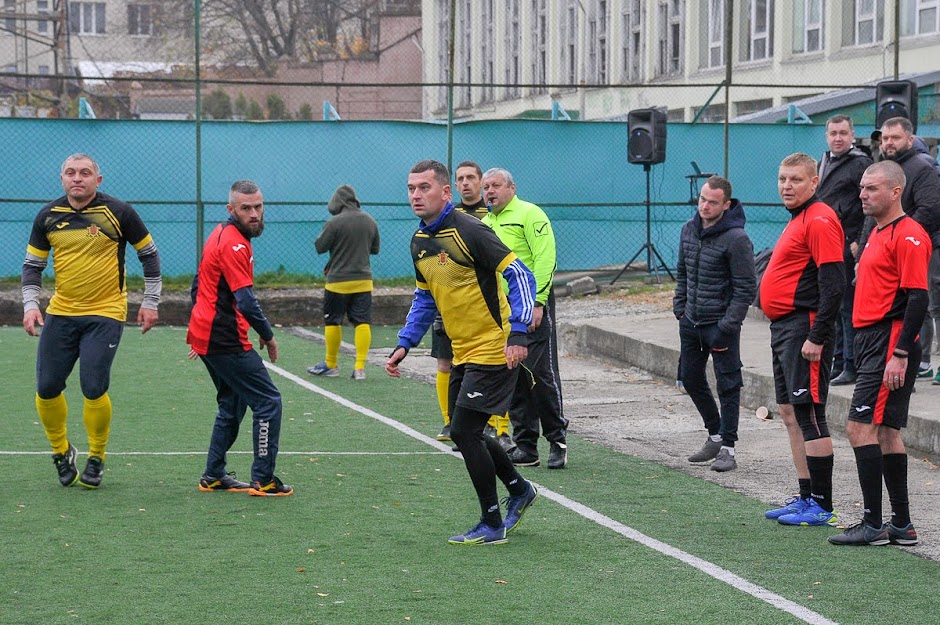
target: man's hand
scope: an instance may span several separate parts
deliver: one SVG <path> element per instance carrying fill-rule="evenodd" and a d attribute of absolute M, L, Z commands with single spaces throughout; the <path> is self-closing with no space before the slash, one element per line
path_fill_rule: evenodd
<path fill-rule="evenodd" d="M 801 351 L 802 355 L 806 360 L 811 362 L 820 361 L 823 349 L 823 345 L 818 345 L 807 339 L 802 346 Z"/>
<path fill-rule="evenodd" d="M 26 333 L 32 336 L 39 336 L 39 332 L 36 328 L 37 325 L 41 327 L 44 325 L 43 317 L 41 311 L 37 309 L 30 309 L 24 313 L 23 326 Z"/>
<path fill-rule="evenodd" d="M 890 391 L 894 391 L 902 387 L 905 382 L 905 376 L 908 363 L 908 359 L 896 357 L 894 354 L 889 360 L 884 370 L 883 381 L 884 386 Z"/>
<path fill-rule="evenodd" d="M 267 341 L 259 337 L 259 349 L 263 350 L 267 348 L 270 362 L 275 363 L 278 357 L 278 346 L 275 338 L 273 337 Z"/>
<path fill-rule="evenodd" d="M 534 332 L 537 328 L 538 329 L 541 323 L 543 317 L 544 311 L 544 307 L 537 305 L 533 308 L 532 323 L 528 327 L 528 333 Z"/>
<path fill-rule="evenodd" d="M 142 326 L 141 334 L 146 334 L 151 328 L 155 326 L 158 320 L 158 314 L 157 310 L 141 307 L 138 312 L 137 323 Z"/>
<path fill-rule="evenodd" d="M 195 350 L 195 349 L 190 346 L 190 349 L 187 358 L 191 360 L 194 360 L 198 358 L 198 354 Z"/>
<path fill-rule="evenodd" d="M 396 347 L 396 348 L 389 357 L 386 363 L 385 368 L 386 373 L 391 377 L 400 378 L 399 363 L 404 359 L 407 354 L 405 349 L 401 347 Z"/>
<path fill-rule="evenodd" d="M 527 347 L 516 345 L 507 345 L 505 348 L 505 354 L 507 361 L 507 366 L 510 370 L 522 364 L 522 362 L 527 356 Z"/>

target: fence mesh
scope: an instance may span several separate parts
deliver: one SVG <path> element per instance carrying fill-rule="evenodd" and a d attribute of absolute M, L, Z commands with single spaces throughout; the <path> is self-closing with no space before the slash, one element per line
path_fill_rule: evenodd
<path fill-rule="evenodd" d="M 323 264 L 311 247 L 328 215 L 325 206 L 336 185 L 350 183 L 380 224 L 384 247 L 373 267 L 380 278 L 410 275 L 407 242 L 417 222 L 407 206 L 405 181 L 410 165 L 423 158 L 505 167 L 515 175 L 519 196 L 544 206 L 555 226 L 560 270 L 589 269 L 647 260 L 643 245 L 651 242 L 669 267 L 674 267 L 679 227 L 691 216 L 704 173 L 728 175 L 747 210 L 749 231 L 757 249 L 773 244 L 786 218 L 774 185 L 779 161 L 793 151 L 824 152 L 824 119 L 837 112 L 853 116 L 858 141 L 868 147 L 875 124 L 875 80 L 924 72 L 937 48 L 928 37 L 940 31 L 940 18 L 923 3 L 901 0 L 896 20 L 891 3 L 688 0 L 274 0 L 156 0 L 149 2 L 37 0 L 3 0 L 0 10 L 0 129 L 7 148 L 0 156 L 6 180 L 2 192 L 4 232 L 0 236 L 0 276 L 18 275 L 29 228 L 39 206 L 60 194 L 56 174 L 66 155 L 89 152 L 102 164 L 105 190 L 135 205 L 155 235 L 168 276 L 193 273 L 203 237 L 223 218 L 228 186 L 240 177 L 257 180 L 266 196 L 268 229 L 257 244 L 258 270 L 319 274 Z M 667 159 L 646 171 L 626 160 L 627 111 L 658 106 L 668 111 Z M 918 135 L 940 136 L 940 101 L 933 89 L 937 78 L 920 82 Z"/>

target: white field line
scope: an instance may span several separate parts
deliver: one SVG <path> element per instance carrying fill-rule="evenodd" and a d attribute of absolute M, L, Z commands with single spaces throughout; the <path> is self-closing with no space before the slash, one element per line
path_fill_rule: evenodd
<path fill-rule="evenodd" d="M 404 456 L 427 455 L 448 455 L 444 452 L 347 452 L 325 451 L 288 451 L 278 450 L 278 456 Z M 169 451 L 163 452 L 141 451 L 107 452 L 107 457 L 116 456 L 206 456 L 206 450 L 199 451 Z M 20 451 L 0 450 L 0 456 L 44 456 L 51 455 L 51 451 Z M 247 450 L 241 451 L 235 451 L 229 450 L 227 455 L 253 455 L 252 451 Z"/>
<path fill-rule="evenodd" d="M 837 623 L 805 607 L 768 590 L 716 565 L 646 535 L 588 507 L 536 483 L 540 494 L 587 519 L 611 530 L 620 535 L 699 570 L 709 576 L 771 605 L 811 625 L 838 625 Z M 302 387 L 359 413 L 372 418 L 441 451 L 449 451 L 450 447 L 403 424 L 324 389 L 279 367 L 266 361 L 265 366 L 270 370 Z M 457 458 L 461 456 L 450 454 Z"/>

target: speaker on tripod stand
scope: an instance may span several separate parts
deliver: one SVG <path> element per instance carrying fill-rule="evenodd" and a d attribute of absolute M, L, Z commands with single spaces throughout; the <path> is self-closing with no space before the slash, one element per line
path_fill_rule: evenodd
<path fill-rule="evenodd" d="M 645 197 L 646 217 L 646 241 L 611 282 L 616 282 L 627 268 L 645 251 L 647 255 L 647 268 L 658 276 L 660 266 L 674 281 L 674 277 L 651 241 L 651 165 L 665 162 L 666 150 L 666 132 L 667 114 L 660 109 L 650 108 L 633 110 L 628 113 L 628 162 L 634 164 L 642 164 L 646 175 L 646 193 Z M 653 263 L 654 256 L 658 264 Z"/>

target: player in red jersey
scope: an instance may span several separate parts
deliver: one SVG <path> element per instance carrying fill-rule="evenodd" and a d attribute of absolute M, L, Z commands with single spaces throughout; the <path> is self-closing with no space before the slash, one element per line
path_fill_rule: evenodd
<path fill-rule="evenodd" d="M 232 184 L 227 207 L 230 218 L 216 227 L 207 239 L 192 291 L 194 305 L 186 339 L 191 348 L 190 358 L 201 357 L 217 390 L 218 409 L 210 442 L 205 473 L 197 484 L 201 491 L 245 491 L 257 496 L 288 496 L 294 490 L 274 475 L 282 413 L 281 396 L 248 337 L 249 326 L 259 334 L 260 347 L 267 350 L 272 363 L 278 359 L 278 347 L 272 329 L 253 292 L 253 253 L 251 239 L 260 235 L 264 229 L 262 193 L 254 182 L 243 180 Z M 240 425 L 248 407 L 253 411 L 253 462 L 251 472 L 252 484 L 241 482 L 226 471 L 226 454 L 237 438 Z"/>
<path fill-rule="evenodd" d="M 909 403 L 917 372 L 921 348 L 917 336 L 927 312 L 928 264 L 932 249 L 930 237 L 921 225 L 905 214 L 900 202 L 907 179 L 901 166 L 891 161 L 883 161 L 867 168 L 861 180 L 861 200 L 865 215 L 874 217 L 877 225 L 870 235 L 859 261 L 853 319 L 856 330 L 856 362 L 859 372 L 846 427 L 847 433 L 855 454 L 864 505 L 864 515 L 861 522 L 828 539 L 830 543 L 838 545 L 915 545 L 919 540 L 910 518 L 907 478 L 907 453 L 899 430 L 907 425 Z M 882 479 L 887 489 L 893 514 L 888 524 L 882 523 Z"/>
<path fill-rule="evenodd" d="M 815 196 L 818 179 L 815 160 L 806 154 L 796 153 L 785 158 L 779 167 L 778 190 L 791 218 L 776 244 L 760 285 L 760 305 L 771 321 L 771 341 L 776 400 L 788 432 L 791 451 L 799 482 L 800 494 L 781 507 L 767 512 L 764 516 L 789 525 L 835 525 L 837 519 L 832 503 L 833 452 L 825 412 L 835 335 L 834 327 L 845 285 L 843 254 L 844 235 L 837 213 Z"/>

